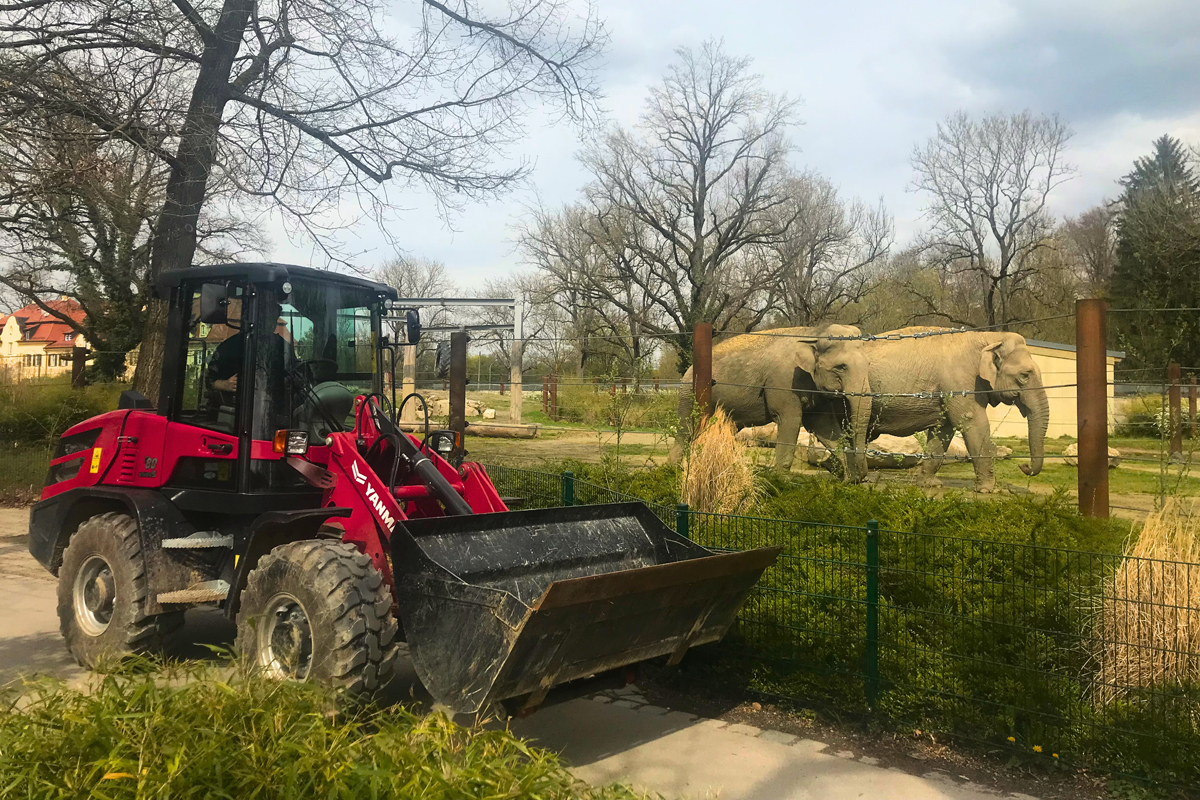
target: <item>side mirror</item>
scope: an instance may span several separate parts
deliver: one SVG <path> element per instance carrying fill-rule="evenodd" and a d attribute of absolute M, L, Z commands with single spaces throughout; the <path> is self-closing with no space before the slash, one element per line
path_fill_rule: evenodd
<path fill-rule="evenodd" d="M 228 299 L 228 287 L 222 284 L 212 283 L 201 284 L 200 299 L 200 321 L 206 324 L 213 325 L 227 323 Z"/>
<path fill-rule="evenodd" d="M 419 342 L 422 330 L 419 314 L 415 309 L 409 309 L 406 314 L 405 324 L 406 328 L 406 343 L 413 346 Z"/>

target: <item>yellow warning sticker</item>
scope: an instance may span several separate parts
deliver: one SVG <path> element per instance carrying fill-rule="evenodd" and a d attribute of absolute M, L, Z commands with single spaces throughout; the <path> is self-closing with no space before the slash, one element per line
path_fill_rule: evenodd
<path fill-rule="evenodd" d="M 100 464 L 101 462 L 102 448 L 96 447 L 93 451 L 90 466 L 90 473 L 94 474 L 99 472 Z"/>

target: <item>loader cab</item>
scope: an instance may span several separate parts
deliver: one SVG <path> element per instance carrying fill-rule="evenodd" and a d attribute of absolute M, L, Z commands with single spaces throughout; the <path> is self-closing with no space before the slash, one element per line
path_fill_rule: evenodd
<path fill-rule="evenodd" d="M 159 412 L 172 422 L 209 432 L 201 436 L 213 453 L 180 463 L 174 485 L 245 493 L 312 492 L 311 488 L 271 450 L 276 430 L 304 431 L 309 447 L 320 447 L 329 433 L 351 428 L 355 396 L 380 391 L 380 317 L 384 301 L 395 296 L 394 290 L 375 282 L 318 270 L 273 264 L 232 264 L 165 273 L 158 283 L 159 293 L 170 301 Z"/>

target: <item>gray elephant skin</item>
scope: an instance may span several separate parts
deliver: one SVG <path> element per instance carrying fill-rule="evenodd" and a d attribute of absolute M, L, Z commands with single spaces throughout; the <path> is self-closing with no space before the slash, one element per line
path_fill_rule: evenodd
<path fill-rule="evenodd" d="M 868 341 L 863 349 L 869 361 L 869 383 L 874 394 L 868 439 L 883 434 L 906 436 L 923 430 L 929 433 L 927 450 L 930 456 L 922 467 L 926 484 L 937 485 L 935 476 L 956 430 L 961 431 L 974 467 L 976 491 L 989 492 L 994 489 L 994 449 L 987 407 L 1014 403 L 1027 420 L 1031 463 L 1020 467 L 1028 475 L 1036 475 L 1042 470 L 1049 409 L 1041 374 L 1022 336 L 1007 332 L 951 332 L 938 328 L 905 328 L 888 334 L 935 333 L 928 337 Z M 939 393 L 932 398 L 895 396 L 919 393 Z M 966 393 L 955 396 L 943 396 L 949 392 Z"/>
<path fill-rule="evenodd" d="M 850 437 L 845 446 L 855 455 L 846 461 L 846 475 L 853 481 L 866 477 L 866 430 L 871 408 L 867 361 L 858 327 L 831 325 L 820 328 L 800 327 L 777 329 L 732 337 L 713 346 L 713 403 L 724 410 L 738 428 L 777 423 L 776 468 L 787 471 L 792 467 L 800 427 L 805 427 L 835 453 L 844 436 Z M 680 433 L 671 457 L 678 458 L 689 435 L 693 401 L 691 368 L 683 375 L 680 396 Z"/>

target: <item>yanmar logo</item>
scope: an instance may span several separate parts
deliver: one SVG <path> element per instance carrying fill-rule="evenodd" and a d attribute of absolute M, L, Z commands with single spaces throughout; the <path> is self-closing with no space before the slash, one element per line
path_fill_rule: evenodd
<path fill-rule="evenodd" d="M 390 533 L 394 530 L 395 521 L 388 511 L 380 496 L 365 476 L 359 470 L 356 462 L 352 462 L 352 476 L 357 483 L 365 487 L 364 492 L 379 519 Z"/>

